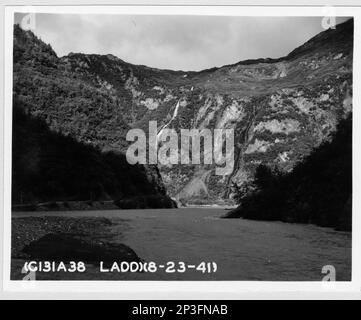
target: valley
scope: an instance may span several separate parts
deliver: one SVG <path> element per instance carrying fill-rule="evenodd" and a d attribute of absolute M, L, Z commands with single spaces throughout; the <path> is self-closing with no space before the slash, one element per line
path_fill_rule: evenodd
<path fill-rule="evenodd" d="M 181 145 L 180 130 L 234 130 L 234 164 L 231 171 L 224 176 L 216 174 L 217 165 L 213 163 L 188 164 L 158 163 L 159 174 L 151 166 L 145 165 L 148 176 L 153 176 L 160 189 L 165 189 L 168 195 L 180 203 L 191 204 L 213 203 L 234 204 L 235 186 L 242 187 L 252 182 L 256 168 L 261 164 L 286 172 L 290 171 L 315 148 L 330 138 L 340 120 L 345 119 L 352 111 L 353 19 L 317 35 L 284 57 L 276 59 L 266 58 L 242 61 L 221 67 L 195 72 L 165 70 L 130 64 L 112 55 L 72 53 L 59 58 L 49 45 L 45 44 L 29 31 L 25 32 L 15 25 L 14 60 L 14 94 L 29 114 L 44 119 L 51 129 L 73 137 L 82 143 L 94 146 L 105 152 L 109 151 L 124 154 L 129 146 L 126 136 L 130 129 L 139 129 L 150 135 L 149 123 L 153 121 L 157 124 L 156 132 L 159 138 L 167 128 L 178 133 L 177 142 Z M 214 147 L 220 149 L 224 147 L 223 142 L 217 142 Z M 206 155 L 201 147 L 201 160 Z M 177 155 L 183 152 L 180 146 Z"/>

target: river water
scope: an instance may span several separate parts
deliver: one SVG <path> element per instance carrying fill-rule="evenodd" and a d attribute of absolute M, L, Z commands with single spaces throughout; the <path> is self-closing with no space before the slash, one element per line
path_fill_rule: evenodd
<path fill-rule="evenodd" d="M 237 219 L 220 219 L 219 217 L 226 213 L 226 209 L 202 208 L 186 208 L 180 209 L 119 210 L 99 211 L 84 211 L 35 213 L 31 215 L 102 216 L 116 221 L 119 217 L 123 222 L 114 227 L 120 235 L 116 240 L 129 246 L 142 258 L 147 261 L 153 261 L 159 264 L 165 264 L 169 261 L 177 262 L 183 262 L 187 265 L 197 265 L 203 261 L 217 263 L 217 269 L 216 273 L 203 273 L 194 269 L 190 269 L 183 273 L 166 273 L 164 269 L 154 273 L 138 273 L 130 275 L 125 279 L 134 280 L 266 280 L 272 281 L 285 280 L 299 281 L 303 280 L 312 281 L 320 281 L 324 275 L 321 271 L 323 266 L 328 265 L 334 266 L 336 270 L 336 280 L 351 280 L 351 233 L 335 231 L 332 229 L 309 225 Z M 111 279 L 117 275 L 109 275 L 107 279 Z"/>

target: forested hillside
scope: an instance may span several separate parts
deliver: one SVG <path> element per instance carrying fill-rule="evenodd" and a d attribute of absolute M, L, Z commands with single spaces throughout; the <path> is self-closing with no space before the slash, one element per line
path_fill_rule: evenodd
<path fill-rule="evenodd" d="M 303 159 L 290 173 L 283 173 L 275 168 L 260 165 L 256 170 L 254 182 L 246 188 L 238 188 L 237 197 L 240 206 L 226 216 L 230 218 L 243 217 L 248 219 L 271 220 L 279 220 L 289 222 L 314 223 L 323 226 L 334 227 L 341 230 L 351 230 L 352 222 L 352 116 L 340 122 L 330 142 L 323 143 L 308 156 Z"/>
<path fill-rule="evenodd" d="M 30 204 L 35 205 L 40 202 L 53 202 L 52 205 L 56 207 L 58 202 L 62 202 L 60 206 L 68 206 L 75 201 L 86 201 L 90 208 L 93 201 L 111 201 L 115 207 L 127 208 L 168 207 L 174 206 L 173 202 L 166 194 L 164 190 L 160 190 L 142 165 L 130 165 L 123 154 L 117 154 L 113 152 L 102 152 L 99 148 L 79 142 L 73 138 L 50 130 L 44 121 L 30 115 L 15 97 L 13 113 L 12 192 L 12 204 Z"/>

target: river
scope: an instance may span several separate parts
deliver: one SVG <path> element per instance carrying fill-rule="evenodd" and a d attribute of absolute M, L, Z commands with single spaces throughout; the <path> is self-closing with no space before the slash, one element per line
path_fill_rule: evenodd
<path fill-rule="evenodd" d="M 351 274 L 351 233 L 337 231 L 312 225 L 296 224 L 238 219 L 219 219 L 225 213 L 226 209 L 204 208 L 186 208 L 180 209 L 117 210 L 99 211 L 43 212 L 31 213 L 33 215 L 101 216 L 109 218 L 115 221 L 119 218 L 124 222 L 115 226 L 120 236 L 116 240 L 129 246 L 142 258 L 147 261 L 153 261 L 159 264 L 166 264 L 169 260 L 177 263 L 181 261 L 188 265 L 198 265 L 201 261 L 217 263 L 217 271 L 210 274 L 191 269 L 183 273 L 166 273 L 164 269 L 152 274 L 146 273 L 137 273 L 125 278 L 131 280 L 265 280 L 319 281 L 324 276 L 321 272 L 323 266 L 328 265 L 334 266 L 336 270 L 336 280 L 350 280 Z M 117 275 L 108 275 L 107 279 L 111 279 Z M 26 215 L 30 213 L 14 214 L 15 216 Z"/>

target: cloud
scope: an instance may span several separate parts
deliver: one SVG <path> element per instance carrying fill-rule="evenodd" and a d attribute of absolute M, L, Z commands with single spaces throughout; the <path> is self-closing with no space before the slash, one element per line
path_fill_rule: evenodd
<path fill-rule="evenodd" d="M 36 17 L 36 28 L 34 32 L 45 42 L 50 44 L 59 56 L 66 55 L 71 52 L 77 52 L 103 54 L 113 54 L 125 61 L 135 64 L 141 64 L 158 68 L 178 70 L 199 70 L 234 63 L 241 60 L 265 57 L 276 58 L 287 54 L 313 36 L 322 31 L 321 17 L 225 17 L 203 16 L 172 16 L 112 15 L 48 14 L 38 13 Z M 15 22 L 20 21 L 21 15 L 16 13 Z"/>

